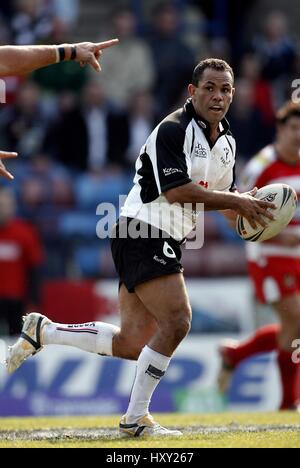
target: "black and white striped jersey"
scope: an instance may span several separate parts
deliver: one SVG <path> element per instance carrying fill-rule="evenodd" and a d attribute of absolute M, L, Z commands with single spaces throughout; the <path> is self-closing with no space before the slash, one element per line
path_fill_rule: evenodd
<path fill-rule="evenodd" d="M 134 181 L 134 186 L 129 194 L 121 213 L 122 216 L 139 219 L 164 231 L 180 242 L 194 229 L 196 220 L 195 213 L 192 206 L 169 205 L 164 193 L 173 188 L 193 182 L 211 190 L 228 191 L 234 188 L 234 175 L 236 144 L 229 130 L 229 124 L 225 118 L 220 124 L 220 136 L 213 147 L 209 139 L 209 124 L 197 115 L 191 100 L 188 100 L 184 107 L 171 114 L 156 127 L 142 148 L 136 164 L 136 175 Z"/>

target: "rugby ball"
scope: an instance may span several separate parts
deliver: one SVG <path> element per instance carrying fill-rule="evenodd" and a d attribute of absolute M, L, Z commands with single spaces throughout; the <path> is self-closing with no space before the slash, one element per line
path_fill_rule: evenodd
<path fill-rule="evenodd" d="M 256 229 L 253 229 L 247 220 L 238 214 L 236 225 L 236 229 L 238 234 L 243 240 L 253 242 L 260 242 L 268 240 L 278 235 L 290 222 L 293 218 L 297 210 L 298 200 L 296 192 L 293 188 L 285 184 L 274 184 L 263 187 L 259 189 L 255 197 L 256 199 L 267 201 L 275 204 L 277 208 L 271 211 L 275 218 L 274 220 L 265 219 L 268 225 L 264 228 L 258 224 Z"/>

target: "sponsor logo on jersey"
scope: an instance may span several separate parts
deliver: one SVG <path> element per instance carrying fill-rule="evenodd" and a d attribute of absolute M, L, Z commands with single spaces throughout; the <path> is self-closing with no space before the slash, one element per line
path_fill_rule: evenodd
<path fill-rule="evenodd" d="M 195 157 L 206 159 L 207 157 L 207 152 L 206 148 L 201 145 L 203 144 L 197 143 L 195 147 Z"/>
<path fill-rule="evenodd" d="M 172 175 L 178 173 L 182 173 L 182 170 L 181 170 L 177 168 L 165 168 L 164 170 L 163 168 L 164 175 L 167 176 Z"/>
<path fill-rule="evenodd" d="M 224 149 L 224 156 L 221 157 L 221 161 L 224 167 L 226 167 L 230 165 L 231 161 L 230 155 L 230 151 L 227 147 L 225 148 Z"/>
<path fill-rule="evenodd" d="M 199 185 L 205 188 L 206 189 L 210 188 L 209 187 L 209 183 L 205 181 L 202 181 L 198 182 L 198 184 Z"/>

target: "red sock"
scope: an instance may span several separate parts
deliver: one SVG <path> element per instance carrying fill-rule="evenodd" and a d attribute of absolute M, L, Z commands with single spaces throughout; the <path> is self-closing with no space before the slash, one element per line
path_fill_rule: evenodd
<path fill-rule="evenodd" d="M 236 348 L 234 347 L 226 349 L 225 355 L 228 360 L 228 364 L 235 367 L 242 361 L 256 354 L 274 351 L 278 348 L 277 340 L 280 329 L 280 325 L 274 324 L 260 328 L 249 340 L 238 345 Z"/>
<path fill-rule="evenodd" d="M 283 395 L 282 399 L 281 410 L 292 409 L 295 405 L 300 403 L 300 365 L 293 363 L 292 359 L 291 352 L 278 349 L 278 336 L 280 329 L 280 325 L 274 324 L 276 325 L 269 325 L 259 329 L 254 336 L 245 342 L 240 344 L 236 347 L 228 347 L 225 352 L 225 356 L 228 360 L 228 364 L 235 367 L 242 361 L 256 354 L 278 350 L 278 364 L 281 378 Z"/>
<path fill-rule="evenodd" d="M 293 363 L 292 358 L 291 352 L 283 350 L 279 350 L 278 357 L 278 364 L 280 371 L 282 385 L 283 395 L 281 406 L 280 410 L 286 410 L 291 409 L 296 406 L 298 399 L 299 395 L 298 380 L 298 376 L 300 365 Z"/>

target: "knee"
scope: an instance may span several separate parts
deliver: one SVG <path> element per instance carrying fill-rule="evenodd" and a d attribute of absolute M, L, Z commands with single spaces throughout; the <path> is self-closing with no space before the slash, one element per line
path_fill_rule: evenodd
<path fill-rule="evenodd" d="M 178 341 L 180 342 L 189 334 L 191 327 L 191 319 L 187 317 L 180 319 L 176 324 L 174 331 L 174 334 Z"/>
<path fill-rule="evenodd" d="M 186 306 L 173 313 L 169 318 L 166 325 L 170 332 L 173 336 L 175 341 L 179 344 L 188 334 L 191 328 L 191 318 L 192 316 L 190 307 Z"/>

